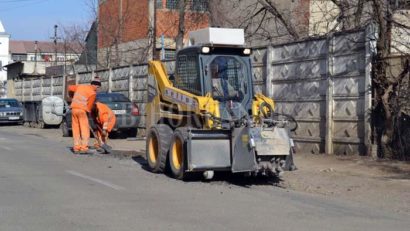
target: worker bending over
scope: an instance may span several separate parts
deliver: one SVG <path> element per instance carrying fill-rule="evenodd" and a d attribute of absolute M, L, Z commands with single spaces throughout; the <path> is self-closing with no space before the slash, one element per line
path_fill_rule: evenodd
<path fill-rule="evenodd" d="M 115 125 L 116 121 L 116 117 L 113 111 L 105 104 L 98 102 L 96 102 L 93 107 L 92 110 L 92 116 L 94 120 L 96 127 L 96 132 L 95 132 L 97 137 L 95 137 L 96 141 L 94 145 L 97 151 L 101 152 L 105 151 L 101 148 L 101 145 L 106 143 L 108 140 L 109 133 L 111 132 Z"/>
<path fill-rule="evenodd" d="M 90 154 L 88 148 L 88 144 L 90 136 L 90 132 L 88 116 L 90 113 L 96 98 L 96 94 L 97 90 L 101 87 L 101 83 L 99 77 L 95 77 L 92 81 L 90 85 L 75 85 L 69 86 L 68 90 L 69 94 L 73 94 L 71 105 L 72 117 L 72 128 L 74 144 L 73 148 L 73 152 L 77 154 Z"/>

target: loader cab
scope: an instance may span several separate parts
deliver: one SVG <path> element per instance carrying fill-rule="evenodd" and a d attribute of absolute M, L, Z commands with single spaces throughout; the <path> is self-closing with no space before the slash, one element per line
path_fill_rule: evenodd
<path fill-rule="evenodd" d="M 250 112 L 253 96 L 251 63 L 250 56 L 250 49 L 239 47 L 231 47 L 223 46 L 219 47 L 210 45 L 201 45 L 188 47 L 180 50 L 177 54 L 175 73 L 173 81 L 175 87 L 182 89 L 196 95 L 204 96 L 210 93 L 213 98 L 219 101 L 223 112 L 226 107 L 227 109 L 227 104 L 231 105 L 240 105 L 241 111 Z"/>

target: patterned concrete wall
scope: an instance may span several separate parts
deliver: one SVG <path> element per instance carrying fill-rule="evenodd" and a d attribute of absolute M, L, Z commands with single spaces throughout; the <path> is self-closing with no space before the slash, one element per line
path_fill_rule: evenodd
<path fill-rule="evenodd" d="M 370 146 L 370 125 L 369 121 L 371 105 L 371 58 L 374 51 L 374 40 L 370 39 L 374 37 L 374 32 L 370 26 L 367 30 L 337 34 L 322 38 L 269 47 L 267 55 L 267 73 L 266 88 L 267 94 L 277 102 L 277 111 L 293 115 L 299 123 L 299 127 L 293 134 L 297 149 L 304 152 L 317 153 L 352 154 L 366 154 Z"/>
<path fill-rule="evenodd" d="M 260 93 L 265 93 L 266 76 L 266 55 L 267 51 L 266 47 L 259 47 L 257 48 L 253 48 L 252 53 L 251 59 L 252 63 L 253 74 L 252 78 L 254 91 Z"/>

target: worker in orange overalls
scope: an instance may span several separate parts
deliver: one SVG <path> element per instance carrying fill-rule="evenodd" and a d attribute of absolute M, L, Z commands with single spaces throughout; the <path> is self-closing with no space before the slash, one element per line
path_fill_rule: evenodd
<path fill-rule="evenodd" d="M 101 83 L 99 77 L 95 77 L 92 81 L 90 85 L 75 85 L 69 86 L 68 90 L 69 94 L 73 94 L 71 105 L 72 117 L 72 127 L 73 137 L 74 141 L 73 152 L 77 154 L 89 154 L 88 145 L 90 134 L 88 116 L 90 113 L 96 98 L 96 94 L 97 90 L 101 87 Z"/>
<path fill-rule="evenodd" d="M 95 149 L 100 152 L 105 151 L 101 149 L 101 145 L 107 142 L 109 133 L 111 132 L 115 125 L 116 121 L 116 117 L 113 111 L 105 104 L 98 102 L 96 102 L 93 107 L 92 111 L 92 115 L 96 126 L 96 132 L 95 132 L 97 137 L 95 137 L 96 141 L 94 144 Z"/>

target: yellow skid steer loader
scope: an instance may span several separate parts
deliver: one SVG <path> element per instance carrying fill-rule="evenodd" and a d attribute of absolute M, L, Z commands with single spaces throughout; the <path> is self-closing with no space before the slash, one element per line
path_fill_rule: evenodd
<path fill-rule="evenodd" d="M 208 28 L 197 31 L 191 32 L 189 36 L 189 46 L 178 51 L 176 58 L 175 74 L 168 75 L 164 64 L 159 61 L 149 61 L 148 94 L 148 102 L 146 108 L 146 156 L 149 168 L 153 172 L 162 172 L 169 169 L 172 176 L 178 179 L 183 179 L 191 173 L 200 171 L 206 179 L 211 179 L 216 171 L 224 171 L 249 175 L 279 175 L 285 170 L 292 170 L 296 168 L 293 162 L 293 142 L 290 136 L 290 130 L 297 128 L 297 123 L 291 116 L 275 113 L 273 100 L 261 94 L 254 93 L 252 83 L 251 50 L 244 46 L 244 33 L 242 29 Z"/>

